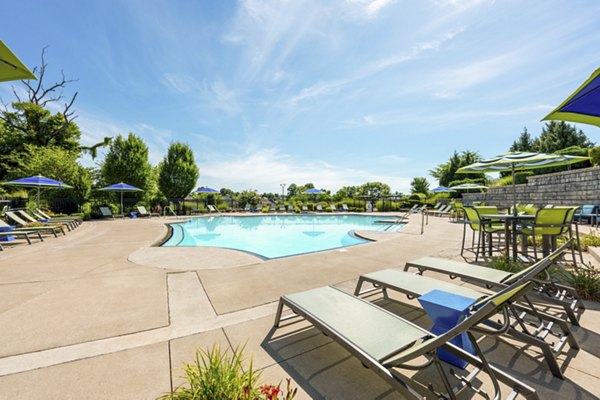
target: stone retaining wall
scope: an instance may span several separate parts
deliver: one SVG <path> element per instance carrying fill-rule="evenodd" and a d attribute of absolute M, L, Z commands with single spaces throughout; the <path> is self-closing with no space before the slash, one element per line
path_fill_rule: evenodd
<path fill-rule="evenodd" d="M 527 177 L 528 183 L 516 185 L 516 199 L 517 203 L 527 204 L 532 203 L 539 207 L 547 204 L 562 205 L 600 204 L 600 167 L 593 167 L 584 169 Z M 491 187 L 486 194 L 476 193 L 463 193 L 464 202 L 483 201 L 491 205 L 500 205 L 504 206 L 512 204 L 513 198 L 513 186 Z"/>

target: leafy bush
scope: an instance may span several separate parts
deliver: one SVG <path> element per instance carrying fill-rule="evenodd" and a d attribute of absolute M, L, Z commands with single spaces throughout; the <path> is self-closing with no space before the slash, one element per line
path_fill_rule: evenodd
<path fill-rule="evenodd" d="M 290 379 L 287 379 L 286 394 L 282 392 L 280 385 L 264 385 L 259 384 L 260 372 L 253 369 L 252 360 L 247 368 L 244 364 L 243 351 L 238 346 L 230 357 L 220 350 L 219 345 L 215 345 L 209 350 L 205 351 L 197 349 L 194 363 L 184 365 L 186 384 L 179 386 L 172 392 L 158 398 L 162 400 L 201 400 L 216 399 L 239 400 L 275 400 L 279 399 L 290 400 L 296 396 L 297 388 L 291 389 Z"/>
<path fill-rule="evenodd" d="M 523 171 L 521 172 L 516 172 L 515 175 L 515 184 L 526 184 L 527 182 L 527 178 L 535 174 L 531 171 Z"/>
<path fill-rule="evenodd" d="M 600 301 L 600 271 L 596 269 L 590 264 L 586 267 L 574 268 L 569 271 L 567 280 L 570 285 L 575 288 L 580 296 L 584 299 Z"/>
<path fill-rule="evenodd" d="M 505 256 L 503 257 L 493 257 L 486 265 L 487 267 L 495 269 L 509 272 L 514 273 L 521 271 L 525 268 L 524 264 L 517 260 L 513 260 Z"/>
<path fill-rule="evenodd" d="M 600 146 L 596 147 L 595 147 L 588 150 L 588 154 L 591 159 L 591 164 L 594 166 L 600 166 Z"/>

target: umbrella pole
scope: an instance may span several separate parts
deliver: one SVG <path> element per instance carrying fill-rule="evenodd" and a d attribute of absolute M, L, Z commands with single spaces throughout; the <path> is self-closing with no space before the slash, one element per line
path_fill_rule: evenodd
<path fill-rule="evenodd" d="M 124 215 L 123 212 L 123 192 L 121 189 L 121 210 L 120 214 L 123 215 Z"/>
<path fill-rule="evenodd" d="M 39 210 L 40 206 L 40 188 L 38 185 L 37 192 L 37 207 Z"/>
<path fill-rule="evenodd" d="M 515 172 L 515 165 L 516 164 L 512 163 L 512 176 L 513 196 L 513 215 L 515 215 L 515 217 L 518 213 L 517 209 L 516 194 Z"/>

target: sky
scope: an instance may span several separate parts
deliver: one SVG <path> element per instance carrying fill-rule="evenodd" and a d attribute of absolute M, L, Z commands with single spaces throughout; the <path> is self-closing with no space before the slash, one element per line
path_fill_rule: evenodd
<path fill-rule="evenodd" d="M 309 183 L 334 192 L 341 187 L 379 181 L 390 184 L 392 191 L 409 192 L 412 178 L 425 176 L 433 187 L 438 184 L 428 171 L 447 161 L 454 151 L 472 150 L 486 158 L 506 151 L 526 126 L 532 135 L 539 135 L 544 124 L 539 120 L 559 104 L 600 66 L 600 1 L 506 0 L 291 0 L 269 1 L 132 0 L 40 1 L 22 0 L 3 7 L 0 37 L 30 69 L 40 64 L 40 53 L 47 45 L 48 84 L 60 78 L 61 69 L 67 78 L 78 79 L 65 89 L 65 96 L 78 92 L 75 107 L 84 145 L 95 144 L 104 137 L 133 132 L 148 144 L 151 164 L 160 163 L 172 141 L 190 144 L 200 171 L 198 186 L 280 193 L 282 185 Z M 579 125 L 593 142 L 600 143 L 600 128 Z M 0 96 L 5 102 L 13 100 L 11 85 L 0 85 Z M 85 158 L 81 163 L 93 166 L 93 160 Z"/>

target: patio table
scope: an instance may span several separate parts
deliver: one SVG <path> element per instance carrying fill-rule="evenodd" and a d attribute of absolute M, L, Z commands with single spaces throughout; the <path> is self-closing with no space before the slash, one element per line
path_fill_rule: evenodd
<path fill-rule="evenodd" d="M 517 260 L 517 235 L 515 234 L 518 221 L 530 221 L 535 219 L 535 215 L 525 215 L 503 214 L 485 214 L 480 216 L 481 220 L 487 222 L 495 220 L 503 221 L 505 233 L 506 256 L 510 258 L 510 249 L 512 246 L 512 258 Z M 526 243 L 524 240 L 523 246 L 526 250 Z"/>
<path fill-rule="evenodd" d="M 417 298 L 418 300 L 433 322 L 433 327 L 429 330 L 436 335 L 440 335 L 453 328 L 468 316 L 470 307 L 477 301 L 477 299 L 439 290 L 433 290 Z M 469 364 L 464 360 L 458 357 L 441 347 L 436 351 L 439 359 L 463 369 Z M 451 343 L 470 353 L 475 355 L 475 349 L 466 332 L 463 332 L 449 341 Z"/>

